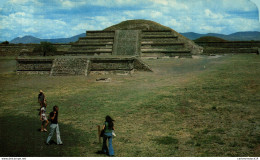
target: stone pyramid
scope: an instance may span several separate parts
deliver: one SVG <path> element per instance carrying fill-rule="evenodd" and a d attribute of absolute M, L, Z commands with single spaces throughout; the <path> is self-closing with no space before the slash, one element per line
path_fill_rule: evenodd
<path fill-rule="evenodd" d="M 171 57 L 176 56 L 185 57 L 190 56 L 193 54 L 198 54 L 202 53 L 203 48 L 197 45 L 192 41 L 170 28 L 157 23 L 152 21 L 144 20 L 128 20 L 107 28 L 101 31 L 86 31 L 86 37 L 79 38 L 77 42 L 73 44 L 70 50 L 67 54 L 74 55 L 83 55 L 92 56 L 96 55 L 107 56 L 129 56 L 152 57 L 162 57 L 167 56 Z"/>

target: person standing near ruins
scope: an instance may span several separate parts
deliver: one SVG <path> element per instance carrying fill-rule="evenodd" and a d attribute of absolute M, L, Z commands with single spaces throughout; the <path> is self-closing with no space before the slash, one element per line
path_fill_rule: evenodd
<path fill-rule="evenodd" d="M 46 128 L 49 122 L 45 113 L 46 113 L 46 107 L 41 107 L 40 114 L 40 120 L 42 121 L 41 128 L 41 132 L 44 132 L 42 131 L 47 132 L 47 129 Z"/>
<path fill-rule="evenodd" d="M 102 150 L 104 153 L 109 155 L 110 156 L 114 156 L 114 152 L 112 144 L 112 137 L 113 137 L 112 133 L 114 129 L 114 126 L 113 121 L 114 121 L 110 116 L 106 116 L 106 120 L 103 126 L 104 133 L 103 138 L 103 145 Z M 108 140 L 108 148 L 107 145 L 107 138 Z"/>
<path fill-rule="evenodd" d="M 46 100 L 45 96 L 42 90 L 40 90 L 40 92 L 38 96 L 38 103 L 39 103 L 42 108 L 44 104 L 45 106 Z"/>
<path fill-rule="evenodd" d="M 50 132 L 46 142 L 47 145 L 49 145 L 49 143 L 54 133 L 54 131 L 56 131 L 57 143 L 59 145 L 63 145 L 62 141 L 61 141 L 59 128 L 58 121 L 58 110 L 59 110 L 58 106 L 55 105 L 53 108 L 53 112 L 50 113 L 50 119 L 51 123 L 50 128 Z"/>

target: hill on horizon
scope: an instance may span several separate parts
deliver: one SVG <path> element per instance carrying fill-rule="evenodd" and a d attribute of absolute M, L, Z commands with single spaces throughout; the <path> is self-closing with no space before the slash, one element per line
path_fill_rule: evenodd
<path fill-rule="evenodd" d="M 18 37 L 10 41 L 10 43 L 19 44 L 17 43 L 22 43 L 26 44 L 31 43 L 35 43 L 39 44 L 40 42 L 45 41 L 53 43 L 66 43 L 75 42 L 81 37 L 85 37 L 86 35 L 86 33 L 83 33 L 69 38 L 65 38 L 49 39 L 40 39 L 29 35 L 19 38 L 21 37 Z"/>
<path fill-rule="evenodd" d="M 213 37 L 217 37 L 225 40 L 232 41 L 249 41 L 253 40 L 256 41 L 260 41 L 260 32 L 256 31 L 247 31 L 243 32 L 236 32 L 228 35 L 215 33 L 200 34 L 192 32 L 180 33 L 184 36 L 192 40 L 199 39 L 197 38 L 204 37 L 209 37 L 207 36 Z"/>
<path fill-rule="evenodd" d="M 198 42 L 227 42 L 227 40 L 224 40 L 224 39 L 212 36 L 203 36 L 205 37 L 201 37 L 193 41 Z"/>

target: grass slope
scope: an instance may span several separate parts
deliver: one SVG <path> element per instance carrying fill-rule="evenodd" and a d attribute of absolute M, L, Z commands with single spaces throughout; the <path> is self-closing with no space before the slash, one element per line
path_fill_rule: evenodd
<path fill-rule="evenodd" d="M 104 156 L 94 153 L 101 148 L 97 136 L 97 125 L 102 125 L 105 116 L 110 115 L 114 118 L 117 136 L 113 141 L 116 156 L 236 156 L 240 157 L 249 156 L 260 156 L 260 122 L 259 109 L 260 59 L 257 55 L 239 55 L 233 56 L 229 55 L 218 58 L 176 59 L 145 60 L 154 71 L 153 73 L 137 72 L 131 76 L 106 75 L 101 77 L 110 77 L 113 81 L 109 83 L 94 82 L 96 78 L 101 76 L 80 77 L 53 77 L 40 75 L 18 76 L 12 73 L 15 62 L 11 59 L 1 59 L 0 72 L 0 82 L 1 86 L 0 97 L 0 141 L 1 145 L 0 156 Z M 38 112 L 37 96 L 39 88 L 44 90 L 47 97 L 48 106 L 46 111 L 50 112 L 53 105 L 60 106 L 59 118 L 61 134 L 64 146 L 51 145 L 46 147 L 44 143 L 48 134 L 37 131 L 40 127 Z M 3 70 L 8 66 L 8 71 Z"/>

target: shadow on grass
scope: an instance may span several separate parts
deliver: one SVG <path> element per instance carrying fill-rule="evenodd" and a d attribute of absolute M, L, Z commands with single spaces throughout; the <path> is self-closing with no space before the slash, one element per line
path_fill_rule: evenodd
<path fill-rule="evenodd" d="M 84 131 L 74 129 L 71 125 L 59 124 L 60 128 L 61 136 L 62 142 L 63 140 L 64 145 L 56 145 L 56 136 L 54 133 L 52 140 L 53 140 L 51 145 L 46 145 L 45 142 L 49 133 L 50 132 L 39 132 L 38 130 L 40 127 L 40 121 L 37 121 L 38 119 L 31 118 L 27 116 L 5 116 L 0 118 L 0 145 L 1 143 L 0 152 L 0 156 L 3 157 L 42 157 L 42 156 L 46 157 L 50 156 L 54 157 L 59 156 L 86 156 L 88 155 L 87 151 L 90 147 L 88 137 L 89 137 L 88 133 L 82 132 Z"/>

